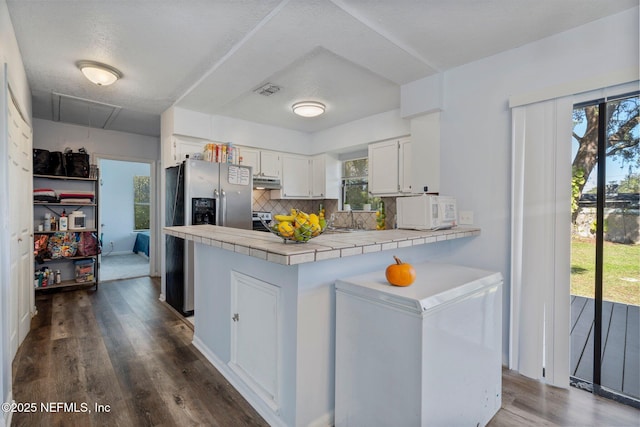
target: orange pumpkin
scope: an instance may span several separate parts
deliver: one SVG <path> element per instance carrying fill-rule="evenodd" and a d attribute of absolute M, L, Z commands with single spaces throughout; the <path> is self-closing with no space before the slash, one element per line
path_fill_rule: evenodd
<path fill-rule="evenodd" d="M 405 287 L 411 285 L 414 281 L 416 277 L 416 272 L 412 265 L 407 263 L 403 263 L 400 259 L 395 256 L 394 257 L 396 264 L 389 265 L 386 269 L 385 274 L 387 281 L 392 285 Z"/>

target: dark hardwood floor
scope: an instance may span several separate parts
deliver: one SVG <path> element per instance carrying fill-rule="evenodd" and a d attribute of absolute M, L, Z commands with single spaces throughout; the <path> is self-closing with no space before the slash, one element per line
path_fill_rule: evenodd
<path fill-rule="evenodd" d="M 147 278 L 102 283 L 97 292 L 92 289 L 36 294 L 38 313 L 32 320 L 32 329 L 14 360 L 13 398 L 16 402 L 37 404 L 38 410 L 32 413 L 14 413 L 12 426 L 182 426 L 193 425 L 216 426 L 265 426 L 265 422 L 191 344 L 192 331 L 188 324 L 158 300 L 160 282 Z M 503 373 L 503 407 L 490 423 L 490 427 L 513 426 L 640 426 L 640 411 L 577 389 L 557 389 L 523 377 L 506 369 Z M 48 403 L 54 407 L 56 402 L 77 404 L 77 412 L 69 412 L 60 407 L 57 412 L 44 412 L 39 405 Z M 103 406 L 104 412 L 97 412 L 95 404 Z M 83 412 L 83 402 L 89 411 Z"/>
<path fill-rule="evenodd" d="M 35 295 L 38 314 L 32 319 L 32 329 L 15 358 L 13 397 L 16 402 L 35 402 L 38 406 L 36 413 L 14 413 L 12 426 L 179 426 L 196 425 L 219 426 L 266 426 L 265 422 L 191 344 L 192 329 L 158 300 L 159 284 L 148 277 L 103 283 L 97 292 L 91 289 Z M 42 402 L 77 403 L 77 412 L 46 413 L 39 408 Z M 96 405 L 108 405 L 109 412 L 96 412 Z M 83 412 L 83 402 L 90 411 Z"/>

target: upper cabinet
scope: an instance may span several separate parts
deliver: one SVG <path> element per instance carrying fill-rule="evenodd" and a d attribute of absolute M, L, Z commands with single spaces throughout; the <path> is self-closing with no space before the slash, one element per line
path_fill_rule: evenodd
<path fill-rule="evenodd" d="M 253 175 L 257 177 L 279 178 L 281 175 L 281 170 L 280 153 L 271 151 L 247 147 L 240 147 L 240 155 L 242 158 L 242 164 L 248 166 L 252 166 Z"/>
<path fill-rule="evenodd" d="M 272 190 L 272 199 L 275 192 L 278 198 L 310 198 L 311 173 L 310 168 L 310 159 L 306 156 L 290 154 L 284 154 L 281 156 L 282 162 L 282 173 L 281 190 Z"/>
<path fill-rule="evenodd" d="M 261 176 L 268 177 L 281 177 L 281 154 L 277 152 L 262 150 L 260 152 L 260 170 Z"/>
<path fill-rule="evenodd" d="M 340 162 L 336 157 L 326 154 L 320 154 L 311 157 L 311 197 L 318 199 L 338 199 L 340 194 L 341 177 Z"/>
<path fill-rule="evenodd" d="M 200 140 L 192 138 L 173 136 L 171 146 L 172 159 L 172 164 L 178 164 L 184 161 L 188 155 L 192 159 L 196 153 L 202 154 L 206 145 L 209 141 Z"/>
<path fill-rule="evenodd" d="M 425 192 L 436 193 L 440 192 L 440 112 L 435 112 L 417 117 L 411 118 L 411 158 L 412 170 L 411 174 L 412 178 L 412 193 L 419 193 Z"/>
<path fill-rule="evenodd" d="M 399 178 L 399 187 L 401 193 L 412 193 L 413 170 L 412 163 L 412 144 L 409 139 L 399 140 L 399 148 L 398 152 L 399 158 L 399 170 L 398 174 Z"/>
<path fill-rule="evenodd" d="M 368 166 L 369 174 L 368 178 L 369 192 L 375 195 L 395 195 L 411 192 L 411 173 L 412 169 L 411 164 L 412 160 L 411 153 L 411 143 L 409 139 L 402 139 L 369 144 L 368 151 L 369 164 Z"/>
<path fill-rule="evenodd" d="M 241 162 L 242 165 L 252 167 L 252 173 L 255 177 L 260 175 L 260 150 L 247 147 L 239 147 Z"/>
<path fill-rule="evenodd" d="M 275 151 L 261 150 L 256 148 L 246 147 L 240 147 L 240 155 L 242 158 L 242 164 L 246 166 L 251 166 L 253 172 L 253 176 L 258 176 L 262 178 L 280 178 L 281 173 L 280 168 L 280 153 Z"/>
<path fill-rule="evenodd" d="M 281 161 L 282 173 L 280 190 L 272 190 L 271 199 L 335 199 L 339 198 L 340 180 L 340 168 L 338 159 L 330 155 L 322 154 L 311 157 L 293 154 L 281 154 Z"/>

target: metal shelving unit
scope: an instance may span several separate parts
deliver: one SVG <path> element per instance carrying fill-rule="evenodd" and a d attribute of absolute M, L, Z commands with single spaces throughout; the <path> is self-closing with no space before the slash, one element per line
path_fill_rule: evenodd
<path fill-rule="evenodd" d="M 98 176 L 88 178 L 33 174 L 34 188 L 49 188 L 53 187 L 57 190 L 69 191 L 88 190 L 94 193 L 93 203 L 51 202 L 34 201 L 33 205 L 34 221 L 34 236 L 43 235 L 53 235 L 57 233 L 69 233 L 90 232 L 97 233 L 99 221 L 98 217 L 99 193 Z M 91 285 L 98 289 L 100 260 L 99 253 L 94 255 L 39 259 L 35 259 L 35 272 L 46 266 L 53 270 L 60 270 L 62 279 L 60 283 L 50 284 L 46 286 L 35 286 L 36 291 L 51 289 Z M 67 214 L 80 209 L 86 214 L 87 224 L 85 228 L 81 229 L 55 230 L 38 231 L 38 223 L 42 221 L 45 212 L 50 212 L 59 218 L 63 210 L 68 210 Z M 93 260 L 93 281 L 77 281 L 75 274 L 75 262 L 83 260 Z"/>

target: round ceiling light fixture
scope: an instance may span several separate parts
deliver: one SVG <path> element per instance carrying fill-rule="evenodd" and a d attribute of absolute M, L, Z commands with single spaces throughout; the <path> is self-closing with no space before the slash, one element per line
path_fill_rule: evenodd
<path fill-rule="evenodd" d="M 304 101 L 293 104 L 292 108 L 294 113 L 300 116 L 305 117 L 315 117 L 320 115 L 324 113 L 325 109 L 325 105 L 319 102 L 313 101 Z"/>
<path fill-rule="evenodd" d="M 123 74 L 118 70 L 112 66 L 94 61 L 84 60 L 75 63 L 89 81 L 99 86 L 107 86 L 113 84 L 119 79 L 123 77 Z"/>

